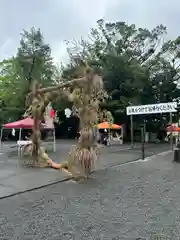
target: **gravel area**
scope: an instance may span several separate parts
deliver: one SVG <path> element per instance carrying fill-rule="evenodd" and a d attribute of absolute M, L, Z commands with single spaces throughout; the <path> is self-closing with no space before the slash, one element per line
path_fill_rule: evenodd
<path fill-rule="evenodd" d="M 50 169 L 42 169 L 24 168 L 19 164 L 20 160 L 14 155 L 10 157 L 8 153 L 10 149 L 8 150 L 9 145 L 3 148 L 5 153 L 0 156 L 0 198 L 20 192 L 35 188 L 54 182 L 58 182 L 61 180 L 65 179 L 65 175 L 58 171 Z M 130 145 L 125 144 L 121 145 L 114 145 L 110 147 L 101 146 L 101 157 L 96 166 L 98 170 L 115 166 L 129 162 L 135 161 L 141 158 L 141 145 L 136 144 L 135 149 L 129 149 Z M 51 158 L 57 162 L 60 162 L 67 158 L 68 152 L 70 148 L 73 143 L 72 141 L 57 141 L 57 152 L 49 155 Z M 148 157 L 161 152 L 167 151 L 169 148 L 169 144 L 146 144 L 145 149 L 145 153 L 146 157 Z"/>
<path fill-rule="evenodd" d="M 180 190 L 179 177 L 180 165 L 172 163 L 172 155 L 163 156 L 144 162 L 139 162 L 133 163 L 98 171 L 94 173 L 91 180 L 83 184 L 78 184 L 70 182 L 62 183 L 46 188 L 6 199 L 0 201 L 0 239 L 5 240 L 64 240 L 68 239 L 87 240 L 95 239 L 114 240 L 172 239 L 176 240 L 180 239 Z"/>

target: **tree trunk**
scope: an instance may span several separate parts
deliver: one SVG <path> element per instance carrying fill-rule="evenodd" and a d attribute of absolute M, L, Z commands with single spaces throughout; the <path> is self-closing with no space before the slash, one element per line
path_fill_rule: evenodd
<path fill-rule="evenodd" d="M 33 97 L 32 106 L 32 115 L 34 122 L 34 124 L 32 130 L 33 131 L 32 138 L 33 147 L 32 151 L 32 155 L 34 159 L 34 164 L 40 165 L 41 163 L 40 155 L 41 151 L 41 134 L 40 130 L 41 118 L 40 120 L 41 114 L 41 107 L 40 109 L 41 104 L 40 100 L 41 100 L 40 96 L 38 92 L 39 88 L 39 84 L 35 81 L 33 81 L 32 88 Z"/>

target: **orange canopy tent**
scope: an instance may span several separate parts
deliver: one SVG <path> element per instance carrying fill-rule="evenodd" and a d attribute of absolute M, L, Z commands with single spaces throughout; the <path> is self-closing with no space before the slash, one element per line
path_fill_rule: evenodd
<path fill-rule="evenodd" d="M 122 127 L 116 124 L 114 124 L 107 122 L 101 122 L 103 123 L 99 123 L 97 126 L 98 129 L 119 129 Z"/>

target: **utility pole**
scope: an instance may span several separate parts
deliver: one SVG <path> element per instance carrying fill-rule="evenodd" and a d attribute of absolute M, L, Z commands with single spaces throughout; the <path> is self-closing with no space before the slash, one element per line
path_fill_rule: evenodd
<path fill-rule="evenodd" d="M 176 109 L 177 111 L 177 119 L 178 127 L 180 127 L 180 104 L 179 102 Z M 177 142 L 179 142 L 180 140 L 180 133 L 178 130 L 178 137 Z"/>
<path fill-rule="evenodd" d="M 145 131 L 144 133 L 145 127 L 143 123 L 140 127 L 141 129 L 141 146 L 142 160 L 146 159 L 145 158 Z"/>

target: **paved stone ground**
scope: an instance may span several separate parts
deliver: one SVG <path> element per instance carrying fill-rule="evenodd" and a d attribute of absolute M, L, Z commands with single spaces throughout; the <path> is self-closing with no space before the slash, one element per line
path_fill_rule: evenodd
<path fill-rule="evenodd" d="M 15 155 L 9 154 L 9 149 L 7 144 L 7 147 L 3 148 L 3 153 L 0 157 L 0 198 L 9 195 L 13 194 L 20 191 L 25 191 L 25 190 L 34 188 L 57 181 L 61 181 L 67 177 L 60 172 L 52 169 L 23 169 L 19 165 L 19 161 Z M 137 160 L 137 159 L 141 158 L 141 154 L 140 145 L 136 145 L 133 150 L 127 150 L 130 146 L 125 144 L 126 145 L 118 145 L 110 147 L 103 147 L 101 152 L 102 152 L 100 160 L 97 165 L 97 169 L 101 169 Z M 48 154 L 54 161 L 59 162 L 63 161 L 66 157 L 71 146 L 75 142 L 65 140 L 67 141 L 57 141 L 57 152 Z M 160 152 L 166 151 L 169 149 L 169 145 L 162 145 L 148 144 L 145 151 L 147 156 L 151 156 Z"/>
<path fill-rule="evenodd" d="M 93 174 L 93 179 L 83 184 L 75 184 L 71 182 L 62 183 L 46 188 L 6 199 L 0 201 L 0 239 L 5 240 L 54 240 L 63 239 L 85 240 L 96 239 L 113 240 L 167 239 L 176 240 L 180 239 L 180 186 L 179 182 L 180 176 L 180 165 L 172 162 L 172 154 L 155 157 L 152 160 L 135 162 L 118 166 L 104 170 L 100 170 Z"/>

